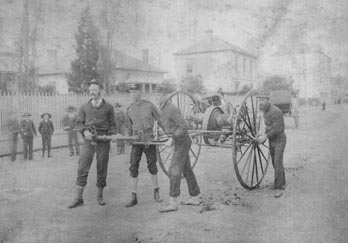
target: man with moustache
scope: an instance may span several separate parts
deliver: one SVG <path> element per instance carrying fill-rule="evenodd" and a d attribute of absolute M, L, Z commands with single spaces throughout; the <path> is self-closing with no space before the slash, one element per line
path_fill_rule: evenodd
<path fill-rule="evenodd" d="M 273 189 L 276 190 L 274 197 L 278 198 L 278 197 L 282 196 L 282 192 L 285 188 L 286 183 L 283 162 L 283 156 L 286 144 L 286 136 L 284 132 L 284 120 L 282 111 L 277 107 L 272 104 L 269 99 L 269 92 L 265 91 L 259 91 L 258 98 L 260 103 L 259 107 L 263 114 L 265 125 L 266 126 L 265 135 L 258 136 L 256 139 L 259 144 L 264 143 L 268 138 L 270 149 L 272 163 L 275 172 L 274 183 Z"/>
<path fill-rule="evenodd" d="M 103 199 L 103 190 L 106 185 L 106 181 L 109 157 L 110 145 L 110 141 L 94 141 L 90 128 L 93 127 L 96 129 L 97 135 L 102 135 L 116 134 L 116 126 L 113 106 L 104 100 L 101 96 L 101 92 L 102 84 L 96 80 L 92 80 L 89 84 L 89 90 L 90 100 L 81 106 L 76 121 L 76 128 L 80 131 L 84 138 L 84 142 L 81 147 L 76 184 L 76 197 L 69 208 L 74 208 L 83 205 L 83 192 L 86 185 L 89 171 L 95 153 L 96 153 L 97 167 L 97 181 L 96 185 L 98 188 L 97 200 L 99 205 L 104 206 L 105 202 Z"/>
<path fill-rule="evenodd" d="M 153 103 L 142 99 L 142 92 L 139 86 L 135 85 L 131 88 L 133 103 L 128 108 L 126 114 L 126 129 L 129 136 L 134 135 L 139 136 L 139 140 L 145 143 L 153 141 L 154 137 L 153 127 L 155 120 L 159 121 L 159 112 Z M 134 145 L 133 143 L 130 158 L 130 175 L 132 179 L 132 193 L 130 201 L 124 206 L 131 207 L 138 203 L 137 198 L 138 173 L 139 165 L 143 153 L 145 153 L 148 165 L 148 169 L 153 183 L 154 191 L 154 198 L 156 202 L 163 202 L 160 198 L 157 173 L 158 171 L 156 163 L 157 162 L 156 151 L 156 145 Z"/>

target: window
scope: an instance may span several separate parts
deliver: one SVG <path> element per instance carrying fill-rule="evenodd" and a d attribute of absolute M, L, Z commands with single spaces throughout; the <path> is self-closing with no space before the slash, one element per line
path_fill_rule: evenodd
<path fill-rule="evenodd" d="M 235 59 L 235 73 L 238 74 L 238 57 L 236 54 Z"/>
<path fill-rule="evenodd" d="M 187 58 L 186 61 L 186 69 L 187 73 L 192 73 L 193 72 L 192 61 L 193 61 L 192 58 Z"/>
<path fill-rule="evenodd" d="M 55 49 L 48 49 L 47 52 L 47 59 L 50 64 L 52 64 L 57 63 L 57 50 Z"/>
<path fill-rule="evenodd" d="M 246 73 L 246 61 L 247 61 L 244 57 L 243 60 L 243 74 L 245 77 Z"/>
<path fill-rule="evenodd" d="M 4 18 L 0 17 L 0 40 L 3 39 L 3 35 L 4 29 L 3 30 L 4 24 Z"/>
<path fill-rule="evenodd" d="M 253 62 L 254 61 L 250 60 L 250 68 L 249 66 L 250 70 L 250 75 L 252 78 L 253 74 Z"/>

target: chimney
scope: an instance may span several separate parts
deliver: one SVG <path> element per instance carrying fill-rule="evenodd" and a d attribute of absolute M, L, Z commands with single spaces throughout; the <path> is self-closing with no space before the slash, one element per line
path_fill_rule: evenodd
<path fill-rule="evenodd" d="M 209 41 L 210 40 L 213 38 L 213 30 L 210 29 L 206 31 L 206 37 Z"/>
<path fill-rule="evenodd" d="M 143 62 L 147 63 L 148 65 L 149 54 L 149 50 L 147 49 L 143 49 L 142 52 L 142 58 Z"/>

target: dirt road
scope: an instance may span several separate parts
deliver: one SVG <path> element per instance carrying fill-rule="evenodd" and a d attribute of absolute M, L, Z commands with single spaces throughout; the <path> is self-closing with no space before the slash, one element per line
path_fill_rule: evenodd
<path fill-rule="evenodd" d="M 285 155 L 286 176 L 288 185 L 283 196 L 277 200 L 270 189 L 273 177 L 273 170 L 270 165 L 268 173 L 260 189 L 253 191 L 245 191 L 239 184 L 234 173 L 231 150 L 208 147 L 203 149 L 195 172 L 202 191 L 202 200 L 216 210 L 200 212 L 203 207 L 189 207 L 181 206 L 178 212 L 160 215 L 157 211 L 163 204 L 156 204 L 152 198 L 151 180 L 146 168 L 146 163 L 142 162 L 140 174 L 139 205 L 129 209 L 123 206 L 129 197 L 128 154 L 119 157 L 113 153 L 110 160 L 108 179 L 108 185 L 105 191 L 106 207 L 98 206 L 96 200 L 96 178 L 95 165 L 91 170 L 85 194 L 85 206 L 70 210 L 66 208 L 73 198 L 78 157 L 69 157 L 66 150 L 54 151 L 54 157 L 49 159 L 41 159 L 38 152 L 34 161 L 28 162 L 18 161 L 12 164 L 7 157 L 0 162 L 0 242 L 73 242 L 254 242 L 347 242 L 348 238 L 348 151 L 347 146 L 348 106 L 327 106 L 327 112 L 321 112 L 320 108 L 302 110 L 300 128 L 296 130 L 290 117 L 286 119 L 288 140 Z M 161 171 L 159 175 L 162 197 L 168 202 L 168 179 Z M 186 182 L 182 182 L 182 198 L 187 195 Z"/>

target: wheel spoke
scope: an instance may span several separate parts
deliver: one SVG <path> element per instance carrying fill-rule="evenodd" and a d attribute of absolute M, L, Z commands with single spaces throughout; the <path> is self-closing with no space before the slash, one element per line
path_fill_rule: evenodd
<path fill-rule="evenodd" d="M 249 144 L 249 145 L 243 153 L 237 162 L 238 165 L 242 159 L 251 146 L 253 144 Z"/>
<path fill-rule="evenodd" d="M 259 150 L 265 160 L 268 161 L 263 152 L 259 147 Z"/>
<path fill-rule="evenodd" d="M 257 114 L 254 108 L 254 103 L 253 96 L 251 96 L 252 111 L 253 117 L 253 126 L 255 130 L 255 135 L 257 131 L 256 130 L 256 116 Z"/>
<path fill-rule="evenodd" d="M 269 149 L 269 147 L 263 144 L 261 145 L 263 146 L 268 149 Z"/>
<path fill-rule="evenodd" d="M 191 144 L 190 150 L 194 157 L 197 158 L 197 156 L 193 150 L 192 147 L 192 146 Z"/>
<path fill-rule="evenodd" d="M 247 175 L 246 182 L 247 184 L 248 180 L 250 172 L 251 161 L 252 157 L 251 159 L 253 152 L 252 148 L 250 151 L 250 155 L 249 153 L 250 156 L 248 156 L 248 166 Z"/>
<path fill-rule="evenodd" d="M 254 137 L 254 135 L 252 129 L 249 125 L 246 120 L 246 116 L 245 118 L 242 114 L 241 116 L 244 122 L 244 125 L 246 125 Z"/>
<path fill-rule="evenodd" d="M 168 155 L 167 154 L 165 161 L 164 159 L 164 163 L 165 165 L 168 160 L 174 149 L 173 147 L 169 152 Z"/>
<path fill-rule="evenodd" d="M 250 129 L 253 136 L 255 136 L 254 133 L 253 128 L 252 130 L 252 125 L 250 119 L 249 112 L 246 112 L 246 114 L 248 119 L 249 125 L 250 123 L 251 129 L 249 126 L 249 130 Z"/>
<path fill-rule="evenodd" d="M 263 175 L 264 173 L 262 162 L 262 159 L 260 153 L 260 149 L 257 145 L 258 154 L 260 162 L 260 165 L 261 169 Z"/>
<path fill-rule="evenodd" d="M 254 151 L 254 161 L 256 174 L 256 178 L 257 182 L 259 181 L 258 176 L 257 160 L 256 152 L 257 151 Z M 254 149 L 255 150 L 255 146 Z"/>

